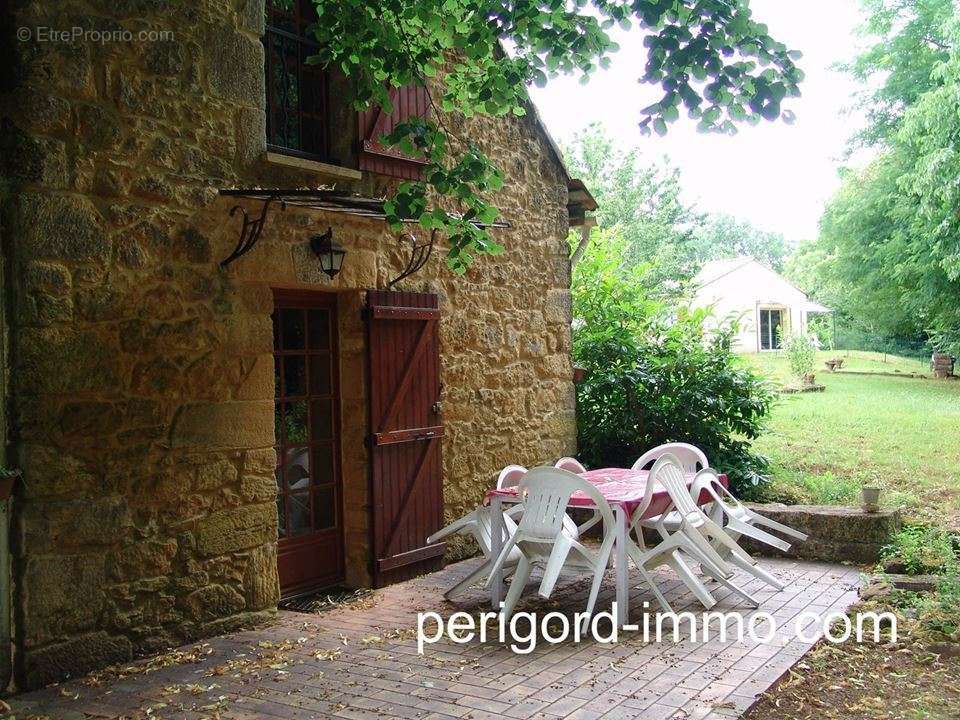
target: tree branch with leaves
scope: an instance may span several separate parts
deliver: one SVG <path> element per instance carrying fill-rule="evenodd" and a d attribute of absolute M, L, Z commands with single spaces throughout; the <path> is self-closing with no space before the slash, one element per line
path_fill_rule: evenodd
<path fill-rule="evenodd" d="M 374 105 L 391 112 L 390 89 L 415 84 L 428 88 L 432 115 L 399 123 L 383 141 L 403 151 L 419 153 L 426 161 L 422 180 L 403 182 L 387 206 L 388 220 L 394 226 L 412 218 L 447 235 L 449 244 L 448 263 L 454 271 L 463 272 L 477 254 L 494 254 L 503 250 L 483 227 L 499 215 L 492 198 L 503 182 L 503 175 L 476 145 L 452 135 L 443 122 L 443 114 L 524 116 L 529 85 L 542 86 L 559 74 L 579 74 L 584 82 L 599 68 L 610 66 L 618 46 L 610 33 L 616 27 L 638 32 L 649 51 L 641 82 L 662 88 L 660 99 L 642 111 L 637 123 L 640 133 L 662 133 L 685 112 L 701 130 L 734 133 L 739 123 L 793 118 L 784 101 L 798 95 L 803 74 L 793 62 L 800 56 L 770 36 L 766 26 L 753 19 L 748 0 L 386 0 L 314 0 L 319 18 L 313 29 L 321 50 L 309 61 L 340 70 L 352 80 L 358 111 Z M 441 199 L 438 207 L 428 206 L 431 192 Z"/>

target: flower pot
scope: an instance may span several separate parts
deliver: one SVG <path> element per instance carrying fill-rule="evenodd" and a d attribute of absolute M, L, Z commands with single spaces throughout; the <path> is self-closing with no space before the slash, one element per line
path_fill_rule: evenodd
<path fill-rule="evenodd" d="M 587 373 L 586 369 L 578 367 L 573 367 L 573 380 L 575 384 L 581 383 L 586 377 Z"/>
<path fill-rule="evenodd" d="M 868 513 L 874 513 L 878 512 L 880 508 L 879 504 L 881 491 L 878 487 L 866 486 L 861 489 L 862 502 L 863 510 Z"/>

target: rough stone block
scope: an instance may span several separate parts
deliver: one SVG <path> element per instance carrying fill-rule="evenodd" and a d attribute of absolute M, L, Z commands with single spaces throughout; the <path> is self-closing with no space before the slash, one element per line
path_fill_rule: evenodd
<path fill-rule="evenodd" d="M 235 401 L 218 403 L 194 403 L 183 406 L 174 420 L 170 438 L 170 445 L 175 448 L 195 447 L 199 448 L 240 449 L 272 446 L 274 441 L 274 403 L 270 401 Z"/>
<path fill-rule="evenodd" d="M 24 254 L 28 258 L 108 262 L 110 254 L 110 241 L 103 227 L 102 218 L 89 200 L 76 196 L 36 194 L 24 194 L 19 197 L 16 223 L 18 244 Z"/>
<path fill-rule="evenodd" d="M 244 581 L 247 598 L 247 607 L 252 610 L 275 608 L 279 599 L 279 582 L 277 570 L 277 549 L 275 544 L 269 544 L 256 549 L 251 554 Z"/>
<path fill-rule="evenodd" d="M 790 506 L 779 504 L 758 504 L 749 506 L 756 511 L 776 521 L 794 528 L 809 535 L 807 542 L 793 542 L 790 551 L 783 553 L 769 546 L 743 539 L 741 544 L 751 553 L 771 557 L 789 557 L 830 562 L 850 562 L 858 564 L 872 564 L 879 561 L 882 549 L 902 527 L 900 511 L 894 510 L 868 514 L 857 508 L 834 506 Z"/>
<path fill-rule="evenodd" d="M 105 581 L 104 555 L 74 555 L 68 556 L 42 555 L 28 558 L 24 574 L 23 591 L 25 614 L 24 629 L 31 642 L 37 644 L 49 641 L 61 636 L 93 629 L 97 622 L 105 601 L 102 589 Z"/>
<path fill-rule="evenodd" d="M 23 684 L 25 689 L 35 689 L 67 677 L 77 677 L 104 665 L 125 662 L 132 659 L 132 644 L 128 638 L 112 636 L 104 632 L 95 632 L 74 637 L 67 641 L 27 651 L 24 657 Z"/>
<path fill-rule="evenodd" d="M 197 538 L 197 550 L 202 556 L 210 557 L 248 549 L 277 541 L 277 513 L 275 504 L 271 503 L 239 508 L 215 513 L 199 520 L 196 534 Z"/>
<path fill-rule="evenodd" d="M 186 597 L 185 602 L 192 619 L 202 622 L 229 617 L 243 610 L 245 606 L 245 601 L 242 595 L 232 587 L 224 585 L 209 585 L 195 591 Z"/>
<path fill-rule="evenodd" d="M 230 100 L 235 100 L 247 105 L 262 107 L 265 103 L 264 60 L 262 43 L 235 31 L 231 27 L 222 26 L 209 28 L 204 48 L 205 64 L 207 68 L 209 86 L 214 95 Z"/>

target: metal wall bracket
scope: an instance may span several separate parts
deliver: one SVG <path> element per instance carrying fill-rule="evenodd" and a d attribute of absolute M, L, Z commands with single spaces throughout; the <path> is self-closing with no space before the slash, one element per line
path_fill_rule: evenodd
<path fill-rule="evenodd" d="M 231 208 L 229 214 L 231 218 L 239 211 L 242 215 L 242 224 L 238 242 L 232 253 L 220 263 L 220 267 L 224 268 L 247 253 L 255 246 L 261 235 L 271 203 L 279 201 L 281 210 L 286 210 L 286 202 L 275 195 L 270 195 L 263 199 L 263 203 L 260 215 L 252 218 L 243 206 L 237 205 Z"/>
<path fill-rule="evenodd" d="M 437 231 L 434 229 L 430 231 L 429 240 L 421 242 L 413 234 L 401 235 L 399 239 L 402 245 L 406 239 L 410 243 L 410 257 L 404 270 L 395 278 L 388 283 L 387 287 L 392 288 L 395 284 L 399 282 L 420 270 L 427 262 L 431 256 Z"/>

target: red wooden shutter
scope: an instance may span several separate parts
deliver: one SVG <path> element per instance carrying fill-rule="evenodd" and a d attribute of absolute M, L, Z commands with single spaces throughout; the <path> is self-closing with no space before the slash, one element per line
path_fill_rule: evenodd
<path fill-rule="evenodd" d="M 369 291 L 367 316 L 371 442 L 373 573 L 375 586 L 379 587 L 437 569 L 445 549 L 444 543 L 428 546 L 425 539 L 443 525 L 443 506 L 441 451 L 442 427 L 440 417 L 439 310 L 436 295 L 383 291 Z"/>
<path fill-rule="evenodd" d="M 428 110 L 427 90 L 421 86 L 411 85 L 398 88 L 393 88 L 390 93 L 393 109 L 392 113 L 385 113 L 379 108 L 374 107 L 359 114 L 359 135 L 361 143 L 359 159 L 359 165 L 362 170 L 404 179 L 420 179 L 424 161 L 419 159 L 407 156 L 394 149 L 383 146 L 379 140 L 382 135 L 390 133 L 397 124 L 411 117 L 426 117 Z"/>

